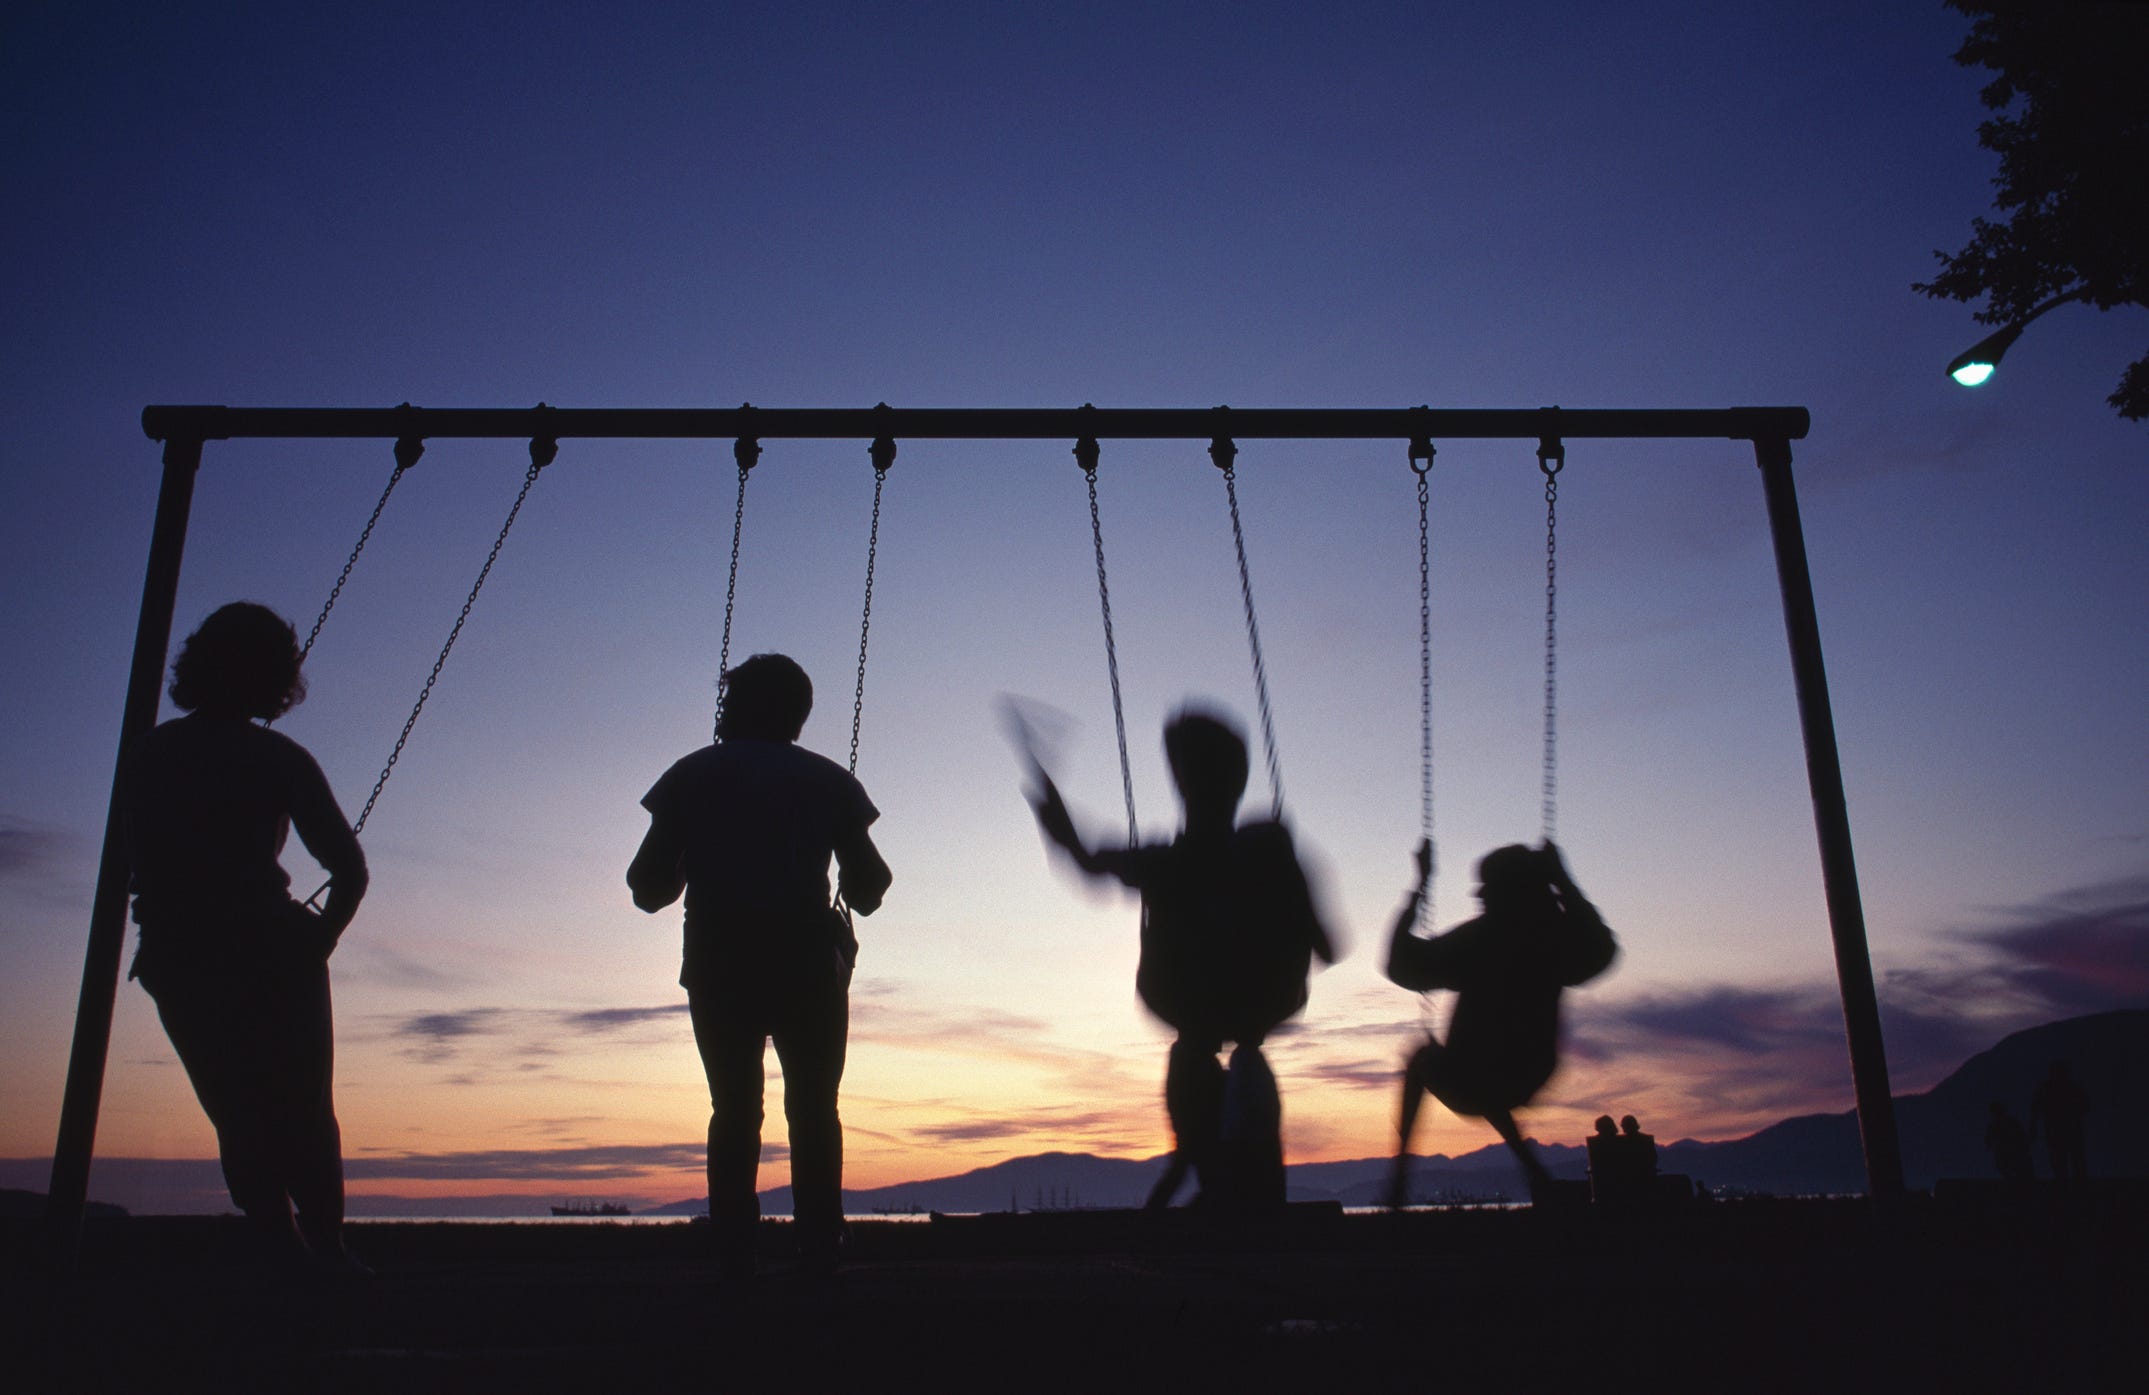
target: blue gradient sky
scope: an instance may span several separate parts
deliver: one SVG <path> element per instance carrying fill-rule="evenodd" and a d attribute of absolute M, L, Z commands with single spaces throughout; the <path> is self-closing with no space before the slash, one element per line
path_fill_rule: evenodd
<path fill-rule="evenodd" d="M 1953 388 L 1940 366 L 1981 332 L 1965 309 L 1910 292 L 1990 202 L 1975 75 L 1950 63 L 1962 21 L 1935 5 L 713 5 L 166 9 L 31 4 L 0 28 L 6 186 L 0 650 L 0 1156 L 49 1152 L 156 481 L 141 405 L 680 405 L 1809 406 L 1799 477 L 1897 1085 L 1918 1089 L 2008 1026 L 2149 996 L 2145 436 L 2102 403 L 2145 331 L 2139 314 L 2066 309 L 2039 323 L 1979 394 Z M 344 1131 L 361 1189 L 558 1190 L 565 1150 L 609 1150 L 579 1184 L 659 1201 L 692 1194 L 703 1095 L 676 987 L 677 921 L 635 913 L 621 883 L 648 781 L 707 733 L 732 497 L 728 443 L 567 443 L 537 488 L 366 838 L 376 889 L 337 962 Z M 892 1182 L 1046 1148 L 1160 1151 L 1162 1038 L 1133 1001 L 1134 907 L 1069 885 L 1042 853 L 992 716 L 995 694 L 1025 693 L 1071 713 L 1062 779 L 1097 831 L 1117 827 L 1116 777 L 1081 481 L 1063 444 L 908 442 L 888 484 L 861 770 L 898 883 L 866 934 L 846 1105 L 854 1181 Z M 1562 834 L 1577 873 L 1624 939 L 1623 962 L 1573 1004 L 1574 1054 L 1534 1126 L 1563 1139 L 1615 1104 L 1666 1137 L 1716 1137 L 1850 1098 L 1790 679 L 1757 474 L 1736 443 L 1573 443 L 1561 489 Z M 1355 953 L 1317 982 L 1303 1031 L 1276 1046 L 1293 1158 L 1365 1156 L 1391 1146 L 1390 1074 L 1420 1011 L 1376 966 L 1416 828 L 1415 518 L 1401 445 L 1244 443 L 1239 478 L 1293 816 Z M 1468 914 L 1467 860 L 1536 829 L 1543 508 L 1529 444 L 1454 442 L 1434 474 L 1442 921 Z M 440 443 L 402 487 L 310 665 L 314 697 L 288 720 L 355 812 L 522 476 L 521 443 Z M 1110 444 L 1102 487 L 1143 824 L 1161 836 L 1174 816 L 1154 733 L 1189 694 L 1253 710 L 1222 489 L 1198 446 Z M 842 755 L 871 479 L 862 444 L 772 442 L 751 487 L 734 653 L 786 649 L 821 686 L 807 744 Z M 244 596 L 310 620 L 391 465 L 386 443 L 212 443 L 201 475 L 177 624 Z M 143 994 L 123 988 L 100 1149 L 118 1156 L 204 1157 L 214 1151 Z M 1424 1142 L 1458 1152 L 1491 1136 L 1445 1117 Z"/>

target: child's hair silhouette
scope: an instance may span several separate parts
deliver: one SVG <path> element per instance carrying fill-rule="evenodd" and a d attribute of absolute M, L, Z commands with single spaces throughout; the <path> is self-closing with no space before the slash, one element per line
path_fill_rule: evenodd
<path fill-rule="evenodd" d="M 1164 728 L 1164 749 L 1176 786 L 1184 802 L 1206 806 L 1220 803 L 1235 810 L 1245 791 L 1249 773 L 1249 758 L 1245 739 L 1222 718 L 1201 709 L 1186 706 L 1173 715 Z"/>
<path fill-rule="evenodd" d="M 717 732 L 721 739 L 797 740 L 813 707 L 813 685 L 802 667 L 786 655 L 763 652 L 745 660 L 725 674 L 723 708 Z"/>

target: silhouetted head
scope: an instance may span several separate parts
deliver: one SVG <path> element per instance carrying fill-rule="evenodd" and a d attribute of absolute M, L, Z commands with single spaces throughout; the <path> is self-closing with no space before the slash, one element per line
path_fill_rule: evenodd
<path fill-rule="evenodd" d="M 1236 809 L 1248 781 L 1248 749 L 1243 734 L 1223 717 L 1193 708 L 1182 708 L 1169 719 L 1164 730 L 1164 746 L 1173 778 L 1189 815 L 1221 813 L 1227 819 Z"/>
<path fill-rule="evenodd" d="M 1524 845 L 1516 844 L 1497 848 L 1483 857 L 1477 866 L 1478 897 L 1489 910 L 1525 908 L 1549 899 L 1550 895 L 1541 853 Z"/>
<path fill-rule="evenodd" d="M 2048 1071 L 2048 1079 L 2055 1082 L 2068 1082 L 2071 1078 L 2071 1073 L 2067 1060 L 2055 1060 L 2050 1063 Z"/>
<path fill-rule="evenodd" d="M 306 697 L 299 647 L 293 626 L 265 605 L 237 601 L 218 608 L 186 639 L 172 668 L 171 699 L 180 709 L 229 716 L 269 719 L 282 715 Z"/>
<path fill-rule="evenodd" d="M 2000 1100 L 1991 1100 L 1989 1104 L 1989 1113 L 1996 1120 L 2006 1117 L 2009 1113 L 2006 1104 Z"/>
<path fill-rule="evenodd" d="M 775 652 L 753 655 L 727 672 L 724 678 L 723 710 L 718 729 L 720 739 L 796 741 L 813 706 L 811 679 L 793 659 Z"/>
<path fill-rule="evenodd" d="M 1597 1118 L 1594 1124 L 1594 1132 L 1600 1136 L 1616 1136 L 1617 1129 L 1611 1116 L 1605 1115 Z"/>
<path fill-rule="evenodd" d="M 1620 1128 L 1622 1133 L 1630 1136 L 1639 1134 L 1641 1130 L 1636 1116 L 1630 1114 L 1622 1117 L 1620 1121 Z"/>

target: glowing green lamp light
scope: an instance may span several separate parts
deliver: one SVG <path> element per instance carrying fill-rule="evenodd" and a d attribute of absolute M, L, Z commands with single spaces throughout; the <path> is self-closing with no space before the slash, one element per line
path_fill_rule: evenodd
<path fill-rule="evenodd" d="M 1956 357 L 1947 367 L 1948 375 L 1963 387 L 1976 387 L 1989 380 L 2006 351 L 2021 334 L 2027 320 L 2004 327 Z"/>

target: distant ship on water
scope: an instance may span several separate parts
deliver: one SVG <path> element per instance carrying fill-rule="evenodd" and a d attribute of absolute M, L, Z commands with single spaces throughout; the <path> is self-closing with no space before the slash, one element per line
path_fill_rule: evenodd
<path fill-rule="evenodd" d="M 632 1214 L 627 1206 L 612 1202 L 572 1201 L 550 1206 L 551 1214 L 556 1217 L 624 1217 Z"/>

